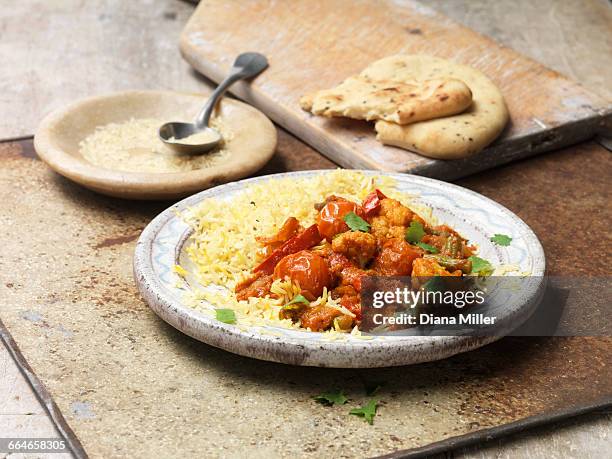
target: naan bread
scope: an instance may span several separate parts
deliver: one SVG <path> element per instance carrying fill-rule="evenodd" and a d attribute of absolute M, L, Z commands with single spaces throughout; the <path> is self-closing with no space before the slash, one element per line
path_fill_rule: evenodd
<path fill-rule="evenodd" d="M 367 120 L 384 120 L 402 125 L 456 114 L 465 110 L 472 103 L 472 94 L 469 87 L 462 81 L 451 78 L 439 78 L 418 82 L 399 81 L 391 79 L 373 79 L 361 75 L 349 78 L 335 88 L 319 91 L 313 95 L 302 98 L 300 102 L 302 108 L 315 114 L 330 117 L 344 117 Z"/>
<path fill-rule="evenodd" d="M 421 55 L 395 55 L 376 61 L 359 74 L 364 78 L 403 81 L 422 81 L 435 78 L 456 78 L 466 83 L 472 91 L 473 99 L 470 108 L 461 114 L 402 126 L 382 120 L 376 122 L 377 139 L 383 143 L 413 151 L 432 158 L 443 159 L 463 158 L 480 151 L 496 139 L 509 120 L 508 110 L 500 90 L 482 73 L 474 68 L 433 57 Z"/>

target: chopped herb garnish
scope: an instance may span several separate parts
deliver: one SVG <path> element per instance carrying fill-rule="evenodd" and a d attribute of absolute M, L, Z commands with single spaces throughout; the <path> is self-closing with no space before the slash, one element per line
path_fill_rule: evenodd
<path fill-rule="evenodd" d="M 366 395 L 371 396 L 372 396 L 380 390 L 385 384 L 384 382 L 365 382 L 364 385 Z"/>
<path fill-rule="evenodd" d="M 476 256 L 470 256 L 468 259 L 472 262 L 472 273 L 477 273 L 483 275 L 488 275 L 492 273 L 493 269 L 491 263 L 484 259 L 480 258 Z"/>
<path fill-rule="evenodd" d="M 344 394 L 342 390 L 332 390 L 321 393 L 320 395 L 313 397 L 316 401 L 322 404 L 330 406 L 336 404 L 340 405 L 345 404 L 348 400 Z"/>
<path fill-rule="evenodd" d="M 358 416 L 363 417 L 365 421 L 372 425 L 374 417 L 376 414 L 377 404 L 377 400 L 371 399 L 368 403 L 360 408 L 356 408 L 351 410 L 349 414 Z"/>
<path fill-rule="evenodd" d="M 366 221 L 353 212 L 350 212 L 345 215 L 343 219 L 352 231 L 369 232 L 370 224 Z"/>
<path fill-rule="evenodd" d="M 416 245 L 424 250 L 425 250 L 430 253 L 435 254 L 439 252 L 439 250 L 435 247 L 431 245 L 421 242 L 417 242 Z"/>
<path fill-rule="evenodd" d="M 491 241 L 496 244 L 500 246 L 509 246 L 512 240 L 512 237 L 502 234 L 495 234 L 494 236 L 490 238 Z"/>
<path fill-rule="evenodd" d="M 285 303 L 284 307 L 296 304 L 297 303 L 303 303 L 307 305 L 311 304 L 310 303 L 303 295 L 299 294 L 286 304 Z"/>
<path fill-rule="evenodd" d="M 415 243 L 420 242 L 425 233 L 423 226 L 420 222 L 416 221 L 412 221 L 409 227 L 406 232 L 405 238 L 408 242 Z"/>
<path fill-rule="evenodd" d="M 216 319 L 221 322 L 229 324 L 233 324 L 236 323 L 236 318 L 234 310 L 230 309 L 215 309 Z"/>

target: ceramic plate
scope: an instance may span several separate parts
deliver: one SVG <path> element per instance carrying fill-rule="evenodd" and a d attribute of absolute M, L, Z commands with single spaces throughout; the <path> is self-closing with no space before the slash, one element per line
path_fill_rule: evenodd
<path fill-rule="evenodd" d="M 179 120 L 192 120 L 207 100 L 205 95 L 183 93 L 167 91 L 128 91 L 83 99 L 50 114 L 41 122 L 34 139 L 35 148 L 41 159 L 58 173 L 94 191 L 116 197 L 147 200 L 183 198 L 203 189 L 242 178 L 256 172 L 273 156 L 277 140 L 276 129 L 269 119 L 257 109 L 239 101 L 229 98 L 222 99 L 214 115 L 222 120 L 233 135 L 227 147 L 227 157 L 221 162 L 212 166 L 188 171 L 167 173 L 131 172 L 105 168 L 88 162 L 80 153 L 80 142 L 101 126 L 111 123 L 121 123 L 131 119 L 154 119 L 166 121 Z"/>
<path fill-rule="evenodd" d="M 527 320 L 539 302 L 544 290 L 543 276 L 545 267 L 544 253 L 538 239 L 528 226 L 514 214 L 502 206 L 472 191 L 440 181 L 410 175 L 363 171 L 367 175 L 393 177 L 399 191 L 418 196 L 417 200 L 432 208 L 435 217 L 454 228 L 479 247 L 479 255 L 497 265 L 514 265 L 522 272 L 530 273 L 533 281 L 523 288 L 506 314 L 511 319 L 510 324 L 496 331 L 497 336 L 377 336 L 366 339 L 348 334 L 341 340 L 330 340 L 325 334 L 267 326 L 242 327 L 223 323 L 184 304 L 185 291 L 196 287 L 181 279 L 173 270 L 173 266 L 185 262 L 184 249 L 189 240 L 190 227 L 176 215 L 181 211 L 211 197 L 227 200 L 230 206 L 232 197 L 250 184 L 287 176 L 306 177 L 330 171 L 308 171 L 260 177 L 224 185 L 198 193 L 176 204 L 160 214 L 145 228 L 138 242 L 134 259 L 134 276 L 141 294 L 157 315 L 174 327 L 198 340 L 234 353 L 259 359 L 298 365 L 347 368 L 360 368 L 404 365 L 436 360 L 483 346 L 503 336 Z M 489 239 L 495 233 L 508 234 L 514 239 L 509 247 L 496 246 Z"/>

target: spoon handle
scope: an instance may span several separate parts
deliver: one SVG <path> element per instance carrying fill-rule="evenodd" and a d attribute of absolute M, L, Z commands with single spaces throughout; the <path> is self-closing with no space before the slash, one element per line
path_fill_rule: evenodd
<path fill-rule="evenodd" d="M 263 71 L 268 65 L 266 57 L 258 53 L 249 52 L 239 55 L 236 59 L 231 69 L 229 74 L 219 85 L 213 92 L 203 108 L 196 117 L 195 124 L 200 129 L 208 126 L 211 115 L 218 101 L 229 87 L 237 81 L 255 76 Z"/>

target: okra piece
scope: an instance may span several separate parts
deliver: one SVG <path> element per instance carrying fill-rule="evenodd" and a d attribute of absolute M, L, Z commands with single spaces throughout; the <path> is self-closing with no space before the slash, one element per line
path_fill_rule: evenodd
<path fill-rule="evenodd" d="M 444 245 L 440 255 L 448 257 L 455 259 L 461 255 L 463 251 L 463 243 L 461 239 L 455 235 L 450 235 L 446 240 L 445 245 Z"/>

